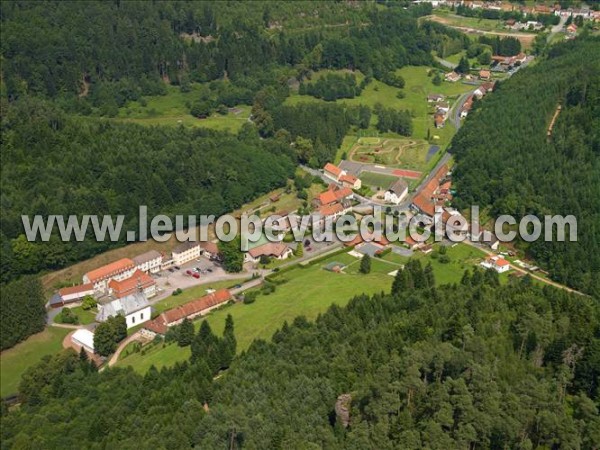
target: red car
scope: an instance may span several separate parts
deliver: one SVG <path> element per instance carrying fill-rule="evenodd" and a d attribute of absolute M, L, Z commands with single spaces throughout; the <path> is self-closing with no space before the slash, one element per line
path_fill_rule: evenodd
<path fill-rule="evenodd" d="M 201 278 L 199 277 L 201 276 L 197 273 L 193 273 L 192 276 L 197 279 Z"/>
<path fill-rule="evenodd" d="M 186 270 L 186 274 L 188 275 L 192 275 L 192 271 L 190 270 Z"/>

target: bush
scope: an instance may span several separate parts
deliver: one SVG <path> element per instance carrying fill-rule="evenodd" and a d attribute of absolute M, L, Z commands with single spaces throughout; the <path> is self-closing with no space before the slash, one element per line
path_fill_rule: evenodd
<path fill-rule="evenodd" d="M 440 255 L 439 260 L 440 263 L 446 264 L 450 262 L 450 258 L 447 255 L 443 254 L 445 255 Z"/>
<path fill-rule="evenodd" d="M 177 296 L 181 294 L 184 291 L 180 288 L 178 288 L 174 290 L 172 294 L 173 296 Z"/>
<path fill-rule="evenodd" d="M 243 304 L 250 304 L 255 303 L 258 292 L 256 291 L 251 291 L 244 294 Z"/>
<path fill-rule="evenodd" d="M 81 305 L 83 310 L 89 310 L 96 307 L 97 306 L 97 302 L 93 297 L 88 295 L 87 297 L 86 295 L 82 301 L 82 305 Z"/>
<path fill-rule="evenodd" d="M 59 323 L 66 324 L 77 324 L 79 323 L 79 319 L 77 315 L 69 308 L 63 308 L 61 312 L 58 316 L 57 318 Z"/>

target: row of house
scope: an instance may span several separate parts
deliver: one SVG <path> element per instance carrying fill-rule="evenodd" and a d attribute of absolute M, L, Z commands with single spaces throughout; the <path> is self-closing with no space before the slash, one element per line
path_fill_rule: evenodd
<path fill-rule="evenodd" d="M 162 335 L 166 334 L 169 327 L 180 324 L 186 318 L 191 320 L 225 304 L 231 300 L 232 296 L 229 290 L 225 289 L 220 289 L 190 302 L 164 312 L 154 319 L 146 323 L 144 327 L 145 331 L 153 335 L 157 334 Z"/>

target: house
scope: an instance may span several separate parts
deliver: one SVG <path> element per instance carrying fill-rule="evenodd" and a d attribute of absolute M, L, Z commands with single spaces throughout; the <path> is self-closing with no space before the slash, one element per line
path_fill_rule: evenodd
<path fill-rule="evenodd" d="M 163 260 L 163 257 L 161 253 L 155 250 L 151 250 L 133 258 L 133 261 L 136 265 L 137 269 L 147 273 L 156 273 L 160 271 Z"/>
<path fill-rule="evenodd" d="M 437 112 L 434 116 L 434 123 L 436 128 L 440 128 L 444 127 L 446 118 L 444 114 L 438 113 Z"/>
<path fill-rule="evenodd" d="M 493 256 L 485 259 L 480 265 L 487 269 L 491 269 L 495 270 L 499 273 L 507 272 L 510 268 L 510 263 L 506 260 L 498 256 Z"/>
<path fill-rule="evenodd" d="M 448 173 L 448 166 L 444 163 L 438 170 L 429 181 L 413 199 L 412 207 L 418 211 L 432 218 L 433 218 L 435 213 L 436 199 L 438 195 L 441 182 L 445 179 Z"/>
<path fill-rule="evenodd" d="M 260 261 L 260 258 L 264 256 L 280 260 L 286 259 L 293 253 L 291 248 L 284 244 L 280 242 L 269 242 L 251 249 L 244 255 L 245 262 L 253 262 L 255 263 Z"/>
<path fill-rule="evenodd" d="M 186 318 L 191 320 L 210 311 L 223 305 L 232 299 L 231 293 L 226 289 L 220 289 L 188 303 L 166 311 L 161 314 L 156 318 L 145 324 L 144 328 L 153 334 L 159 334 L 164 335 L 171 326 L 179 324 Z"/>
<path fill-rule="evenodd" d="M 436 112 L 440 113 L 440 112 L 445 114 L 449 112 L 450 106 L 448 102 L 441 102 L 436 105 Z"/>
<path fill-rule="evenodd" d="M 109 303 L 100 306 L 98 314 L 96 316 L 96 321 L 101 322 L 105 321 L 110 317 L 121 315 L 125 317 L 128 329 L 151 319 L 151 307 L 147 300 L 146 296 L 141 292 L 136 292 L 122 298 L 113 300 Z"/>
<path fill-rule="evenodd" d="M 355 176 L 350 174 L 345 173 L 339 177 L 339 182 L 341 182 L 344 187 L 352 189 L 360 189 L 362 185 L 362 183 L 360 179 Z"/>
<path fill-rule="evenodd" d="M 428 103 L 433 103 L 433 102 L 437 103 L 445 100 L 445 96 L 444 96 L 440 94 L 431 94 L 427 96 L 427 99 Z"/>
<path fill-rule="evenodd" d="M 331 184 L 326 191 L 323 192 L 316 197 L 315 198 L 312 203 L 314 207 L 318 207 L 323 206 L 330 205 L 334 203 L 342 203 L 353 198 L 354 194 L 350 188 L 346 187 L 340 187 L 334 184 Z"/>
<path fill-rule="evenodd" d="M 571 34 L 572 35 L 577 33 L 578 27 L 573 23 L 571 23 L 566 29 L 567 33 Z"/>
<path fill-rule="evenodd" d="M 470 95 L 464 103 L 460 114 L 461 118 L 465 118 L 468 114 L 472 107 L 473 103 L 473 95 Z"/>
<path fill-rule="evenodd" d="M 491 72 L 488 70 L 480 70 L 479 74 L 479 78 L 482 80 L 487 81 L 491 79 Z"/>
<path fill-rule="evenodd" d="M 424 245 L 424 243 L 415 241 L 412 237 L 408 236 L 406 236 L 404 240 L 405 245 L 411 250 L 416 250 Z"/>
<path fill-rule="evenodd" d="M 343 170 L 333 164 L 329 163 L 327 163 L 324 167 L 324 176 L 336 182 L 340 179 L 339 178 L 344 172 Z"/>
<path fill-rule="evenodd" d="M 204 241 L 200 242 L 200 251 L 202 255 L 212 260 L 218 258 L 220 253 L 217 244 L 213 242 L 207 241 Z"/>
<path fill-rule="evenodd" d="M 131 277 L 121 281 L 112 280 L 108 283 L 109 293 L 116 298 L 122 298 L 132 294 L 140 292 L 144 293 L 147 298 L 150 298 L 156 295 L 156 282 L 150 275 L 138 269 Z"/>
<path fill-rule="evenodd" d="M 85 296 L 93 296 L 96 292 L 92 283 L 88 283 L 86 284 L 78 285 L 59 289 L 55 295 L 49 300 L 49 306 L 55 308 L 61 307 L 67 304 L 76 303 L 82 301 Z"/>
<path fill-rule="evenodd" d="M 480 86 L 474 92 L 473 90 L 473 95 L 478 99 L 482 99 L 485 95 L 487 92 L 487 91 L 484 87 Z"/>
<path fill-rule="evenodd" d="M 496 82 L 494 81 L 490 81 L 488 82 L 482 83 L 478 89 L 480 89 L 484 91 L 484 94 L 492 92 L 495 86 Z"/>
<path fill-rule="evenodd" d="M 87 351 L 94 354 L 94 333 L 87 329 L 83 328 L 80 328 L 75 331 L 71 337 L 72 342 L 82 347 Z"/>
<path fill-rule="evenodd" d="M 96 292 L 102 294 L 106 292 L 108 287 L 108 282 L 113 279 L 122 280 L 130 277 L 136 269 L 136 264 L 130 258 L 124 258 L 96 269 L 84 274 L 83 279 L 83 283 L 86 284 L 92 283 Z"/>
<path fill-rule="evenodd" d="M 343 244 L 348 247 L 353 247 L 363 243 L 364 242 L 373 242 L 383 247 L 384 247 L 390 244 L 389 240 L 385 237 L 383 232 L 380 237 L 376 237 L 374 234 L 370 234 L 363 237 L 359 232 L 352 241 L 346 242 Z"/>
<path fill-rule="evenodd" d="M 399 204 L 406 196 L 408 192 L 408 184 L 402 179 L 400 178 L 390 186 L 386 191 L 384 195 L 384 200 L 390 203 Z"/>
<path fill-rule="evenodd" d="M 444 77 L 446 81 L 451 82 L 456 82 L 460 80 L 461 79 L 461 75 L 453 71 L 452 72 L 446 73 Z"/>
<path fill-rule="evenodd" d="M 191 261 L 200 257 L 200 246 L 199 242 L 190 241 L 186 241 L 177 246 L 172 252 L 172 258 L 175 265 L 179 266 Z"/>

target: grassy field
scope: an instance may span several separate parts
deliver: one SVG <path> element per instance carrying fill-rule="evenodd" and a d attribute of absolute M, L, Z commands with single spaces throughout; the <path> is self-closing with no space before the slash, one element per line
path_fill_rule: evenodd
<path fill-rule="evenodd" d="M 202 120 L 191 116 L 189 104 L 195 100 L 200 88 L 199 84 L 192 84 L 190 92 L 183 93 L 177 86 L 167 86 L 167 95 L 161 96 L 152 96 L 144 97 L 145 105 L 138 101 L 131 102 L 119 110 L 119 114 L 115 120 L 127 121 L 149 126 L 154 125 L 163 125 L 176 126 L 180 125 L 198 127 L 202 127 L 225 131 L 237 132 L 250 116 L 250 107 L 245 105 L 237 107 L 235 113 L 230 111 L 226 116 L 215 113 L 209 117 Z"/>
<path fill-rule="evenodd" d="M 363 171 L 360 175 L 360 178 L 363 184 L 369 186 L 373 187 L 377 187 L 385 189 L 395 182 L 398 178 L 393 176 L 372 172 Z"/>
<path fill-rule="evenodd" d="M 54 354 L 62 349 L 62 342 L 65 336 L 72 330 L 63 328 L 53 327 L 49 327 L 45 330 L 30 337 L 25 341 L 18 344 L 14 347 L 5 351 L 0 354 L 0 396 L 5 396 L 16 392 L 21 376 L 27 368 L 37 363 L 46 355 Z"/>
<path fill-rule="evenodd" d="M 269 339 L 285 320 L 290 322 L 299 315 L 303 315 L 312 320 L 320 313 L 324 312 L 332 303 L 344 306 L 350 298 L 361 293 L 371 294 L 382 291 L 388 291 L 394 278 L 386 274 L 398 266 L 380 261 L 373 261 L 372 271 L 369 275 L 357 274 L 359 260 L 347 254 L 339 254 L 306 268 L 296 268 L 282 274 L 277 278 L 287 280 L 284 284 L 277 286 L 276 291 L 268 295 L 259 294 L 256 302 L 250 305 L 236 304 L 211 313 L 207 319 L 215 332 L 222 333 L 224 326 L 225 317 L 229 314 L 233 315 L 239 351 L 246 349 L 255 338 Z M 175 346 L 152 348 L 146 355 L 134 354 L 124 359 L 119 365 L 131 365 L 136 371 L 145 372 L 152 364 L 159 367 L 183 360 L 189 356 L 189 349 Z M 323 266 L 332 261 L 348 264 L 347 273 L 335 273 L 324 270 Z"/>
<path fill-rule="evenodd" d="M 276 277 L 284 283 L 278 285 L 275 292 L 268 295 L 259 294 L 255 303 L 246 305 L 240 303 L 222 308 L 209 314 L 206 319 L 216 333 L 222 334 L 227 313 L 234 317 L 236 337 L 239 351 L 247 349 L 253 340 L 259 338 L 268 340 L 284 321 L 290 322 L 300 314 L 312 321 L 332 304 L 344 305 L 354 296 L 364 293 L 369 295 L 390 289 L 394 277 L 387 275 L 409 259 L 393 254 L 387 254 L 384 259 L 373 258 L 371 274 L 365 275 L 359 273 L 360 260 L 346 253 L 341 253 L 330 257 L 313 265 L 295 268 Z M 421 260 L 424 266 L 431 261 L 435 275 L 437 285 L 460 282 L 464 271 L 478 263 L 485 254 L 479 250 L 462 244 L 447 249 L 447 254 L 450 259 L 450 263 L 444 264 L 428 255 L 417 252 L 413 257 Z M 134 353 L 119 361 L 118 365 L 129 365 L 142 374 L 152 365 L 158 367 L 167 366 L 186 359 L 190 354 L 189 348 L 181 348 L 176 345 L 158 345 L 150 348 L 143 353 Z M 342 273 L 335 273 L 325 270 L 324 266 L 334 261 L 346 265 Z M 194 326 L 199 327 L 200 321 L 196 321 Z"/>
<path fill-rule="evenodd" d="M 365 137 L 360 137 L 347 156 L 349 160 L 358 162 L 380 164 L 382 165 L 422 171 L 426 166 L 426 159 L 429 147 L 429 144 L 425 140 L 396 139 Z"/>

